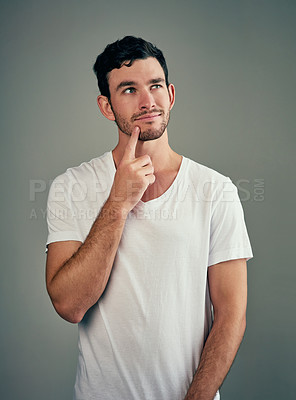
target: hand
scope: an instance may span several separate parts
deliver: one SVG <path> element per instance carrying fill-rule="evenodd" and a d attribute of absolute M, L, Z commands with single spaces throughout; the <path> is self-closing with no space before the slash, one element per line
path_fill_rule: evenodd
<path fill-rule="evenodd" d="M 149 155 L 145 155 L 138 158 L 135 157 L 135 152 L 140 132 L 140 128 L 136 126 L 133 131 L 129 140 L 126 146 L 124 154 L 118 166 L 114 179 L 109 198 L 112 201 L 122 206 L 127 213 L 132 210 L 141 198 L 149 185 L 154 183 L 155 180 L 154 169 Z"/>

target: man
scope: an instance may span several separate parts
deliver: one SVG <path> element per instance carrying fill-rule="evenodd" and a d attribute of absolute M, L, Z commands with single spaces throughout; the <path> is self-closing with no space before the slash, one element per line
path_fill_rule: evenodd
<path fill-rule="evenodd" d="M 202 400 L 219 399 L 219 389 L 232 363 L 244 333 L 247 295 L 246 261 L 253 256 L 237 191 L 230 179 L 173 151 L 168 144 L 167 126 L 175 98 L 175 87 L 169 83 L 166 63 L 161 51 L 142 39 L 129 36 L 110 44 L 98 57 L 94 67 L 101 93 L 98 97 L 98 105 L 103 115 L 117 124 L 119 139 L 115 148 L 99 157 L 68 170 L 53 181 L 48 198 L 48 225 L 49 229 L 46 276 L 48 293 L 57 312 L 68 321 L 79 324 L 79 355 L 74 395 L 75 400 L 99 399 L 108 400 L 168 400 L 191 399 Z"/>

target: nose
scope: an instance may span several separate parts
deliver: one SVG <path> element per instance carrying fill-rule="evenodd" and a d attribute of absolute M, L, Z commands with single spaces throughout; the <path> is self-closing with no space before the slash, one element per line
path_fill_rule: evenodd
<path fill-rule="evenodd" d="M 145 90 L 141 93 L 139 101 L 139 108 L 142 110 L 147 109 L 149 110 L 155 107 L 155 100 L 153 94 L 149 91 L 151 90 Z"/>

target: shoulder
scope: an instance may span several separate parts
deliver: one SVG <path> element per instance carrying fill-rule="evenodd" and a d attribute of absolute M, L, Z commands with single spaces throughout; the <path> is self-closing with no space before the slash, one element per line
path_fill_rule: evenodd
<path fill-rule="evenodd" d="M 229 177 L 219 172 L 214 169 L 199 163 L 188 158 L 184 158 L 187 164 L 186 173 L 186 177 L 187 185 L 194 188 L 194 189 L 199 195 L 199 197 L 208 200 L 216 200 L 223 196 L 223 198 L 229 196 L 232 198 L 237 198 L 237 189 Z"/>
<path fill-rule="evenodd" d="M 186 160 L 188 165 L 188 172 L 193 179 L 197 179 L 200 181 L 226 182 L 229 182 L 230 178 L 227 176 L 222 174 L 214 169 L 202 164 L 195 161 L 189 158 L 185 157 Z"/>
<path fill-rule="evenodd" d="M 98 157 L 94 158 L 87 162 L 83 162 L 78 166 L 70 167 L 63 173 L 57 176 L 52 182 L 58 182 L 68 184 L 72 182 L 87 182 L 88 179 L 93 179 L 103 175 L 110 172 L 110 158 L 112 157 L 111 152 L 107 152 L 102 155 Z"/>
<path fill-rule="evenodd" d="M 50 194 L 58 192 L 82 192 L 87 193 L 94 190 L 103 191 L 108 187 L 112 173 L 112 153 L 109 151 L 98 157 L 92 159 L 86 162 L 82 162 L 79 166 L 69 167 L 66 171 L 55 177 L 50 187 Z"/>

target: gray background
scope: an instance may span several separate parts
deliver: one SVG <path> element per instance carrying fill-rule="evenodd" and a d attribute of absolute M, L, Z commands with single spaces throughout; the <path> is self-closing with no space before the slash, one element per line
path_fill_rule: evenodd
<path fill-rule="evenodd" d="M 109 43 L 128 34 L 144 37 L 162 49 L 168 62 L 170 79 L 176 86 L 177 97 L 169 128 L 170 145 L 177 151 L 230 177 L 239 188 L 255 258 L 248 262 L 249 282 L 248 325 L 244 340 L 234 364 L 222 388 L 222 400 L 291 399 L 295 397 L 295 269 L 293 251 L 295 228 L 293 218 L 295 194 L 292 154 L 295 138 L 295 1 L 225 0 L 177 1 L 68 1 L 15 0 L 8 2 L 1 1 L 1 197 L 1 376 L 0 399 L 45 400 L 71 399 L 76 366 L 77 327 L 62 320 L 55 314 L 46 292 L 44 275 L 45 265 L 44 247 L 47 231 L 44 213 L 50 180 L 70 167 L 102 154 L 116 144 L 117 136 L 115 126 L 100 115 L 96 103 L 96 81 L 91 69 L 96 56 Z M 34 198 L 30 183 L 41 189 Z"/>

